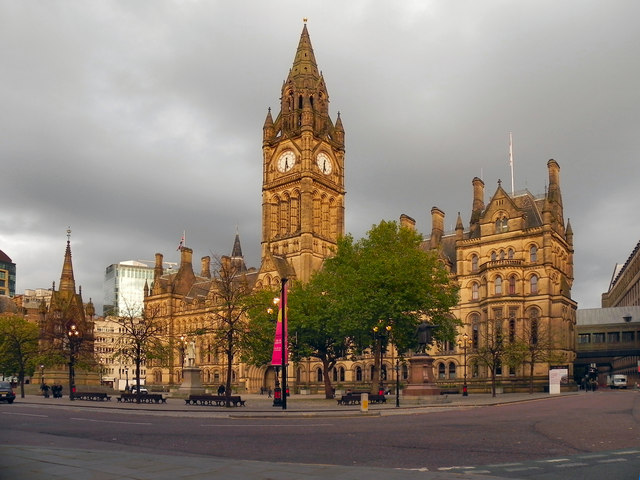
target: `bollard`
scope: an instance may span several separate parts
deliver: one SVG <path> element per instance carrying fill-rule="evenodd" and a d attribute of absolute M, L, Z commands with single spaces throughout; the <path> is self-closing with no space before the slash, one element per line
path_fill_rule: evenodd
<path fill-rule="evenodd" d="M 361 410 L 362 413 L 367 413 L 368 411 L 368 407 L 369 403 L 368 398 L 368 393 L 362 393 L 360 398 Z"/>

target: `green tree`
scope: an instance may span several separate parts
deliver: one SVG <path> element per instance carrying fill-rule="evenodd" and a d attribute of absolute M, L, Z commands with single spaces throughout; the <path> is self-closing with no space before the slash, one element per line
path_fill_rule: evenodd
<path fill-rule="evenodd" d="M 34 371 L 39 359 L 38 339 L 39 335 L 39 330 L 37 325 L 29 322 L 21 316 L 10 314 L 2 314 L 0 317 L 0 369 L 3 373 L 12 375 L 16 374 L 19 380 L 21 392 L 21 397 L 24 398 L 24 380 L 26 375 L 33 375 Z"/>
<path fill-rule="evenodd" d="M 337 309 L 339 303 L 333 293 L 331 282 L 331 275 L 322 270 L 315 273 L 307 283 L 295 282 L 289 297 L 288 331 L 293 360 L 309 356 L 317 357 L 322 363 L 325 394 L 327 399 L 333 398 L 333 388 L 331 383 L 330 372 L 340 357 L 344 357 L 351 347 L 352 343 L 347 331 L 344 327 L 343 319 Z"/>
<path fill-rule="evenodd" d="M 425 251 L 422 247 L 422 236 L 413 229 L 402 227 L 393 221 L 382 221 L 379 225 L 374 225 L 365 238 L 355 242 L 351 235 L 339 239 L 336 254 L 325 261 L 323 274 L 326 291 L 332 303 L 331 313 L 340 322 L 342 335 L 349 338 L 356 352 L 371 348 L 374 352 L 374 374 L 372 390 L 380 383 L 381 354 L 390 339 L 400 352 L 404 352 L 417 346 L 416 328 L 426 318 L 435 327 L 434 340 L 453 341 L 459 321 L 450 314 L 450 308 L 458 303 L 458 289 L 435 251 Z M 380 329 L 389 335 L 380 335 Z"/>
<path fill-rule="evenodd" d="M 257 289 L 245 298 L 244 303 L 244 308 L 247 314 L 247 330 L 248 334 L 241 337 L 241 356 L 242 360 L 250 364 L 258 366 L 270 365 L 272 357 L 275 331 L 277 319 L 278 305 L 274 302 L 274 298 L 280 299 L 280 289 Z"/>

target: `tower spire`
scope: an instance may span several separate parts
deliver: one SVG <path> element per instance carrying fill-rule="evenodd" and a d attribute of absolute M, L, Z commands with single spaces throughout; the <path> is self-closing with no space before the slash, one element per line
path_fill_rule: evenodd
<path fill-rule="evenodd" d="M 68 226 L 67 233 L 67 241 L 65 254 L 59 287 L 59 291 L 63 291 L 75 293 L 75 283 L 73 271 L 70 243 L 71 230 Z"/>

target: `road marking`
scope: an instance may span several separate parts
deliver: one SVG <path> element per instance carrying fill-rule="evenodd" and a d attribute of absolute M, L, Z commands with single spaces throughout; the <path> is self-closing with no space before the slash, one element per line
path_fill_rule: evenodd
<path fill-rule="evenodd" d="M 542 467 L 528 466 L 530 467 L 522 466 L 524 467 L 510 468 L 505 468 L 505 471 L 510 472 L 526 471 L 531 470 L 540 470 L 541 468 Z"/>
<path fill-rule="evenodd" d="M 152 425 L 152 423 L 148 422 L 130 422 L 118 421 L 98 420 L 94 419 L 78 418 L 72 417 L 71 420 L 84 421 L 88 422 L 103 423 L 117 424 L 134 425 Z"/>
<path fill-rule="evenodd" d="M 624 458 L 615 458 L 617 459 L 612 459 L 598 460 L 598 463 L 610 463 L 621 462 L 625 462 L 628 460 Z"/>
<path fill-rule="evenodd" d="M 574 462 L 572 463 L 565 463 L 560 465 L 556 465 L 556 468 L 567 468 L 572 467 L 585 466 L 589 465 L 588 463 L 580 462 Z"/>
<path fill-rule="evenodd" d="M 570 460 L 567 458 L 559 458 L 561 459 L 556 459 L 542 460 L 539 462 L 546 463 L 553 463 L 566 462 Z"/>
<path fill-rule="evenodd" d="M 524 464 L 517 462 L 519 463 L 509 463 L 497 464 L 493 464 L 487 465 L 487 467 L 492 468 L 500 468 L 511 467 L 520 466 Z"/>
<path fill-rule="evenodd" d="M 18 413 L 16 412 L 3 412 L 3 414 L 8 415 L 30 416 L 33 417 L 42 417 L 47 418 L 48 416 L 49 415 L 37 414 Z"/>
<path fill-rule="evenodd" d="M 589 455 L 581 455 L 577 457 L 581 459 L 587 459 L 585 460 L 591 459 L 607 457 L 607 455 L 603 454 L 593 454 Z"/>
<path fill-rule="evenodd" d="M 613 455 L 623 455 L 636 454 L 640 453 L 640 450 L 628 450 L 630 451 L 612 452 Z"/>
<path fill-rule="evenodd" d="M 319 427 L 331 427 L 335 425 L 327 423 L 311 424 L 298 425 L 284 424 L 272 424 L 267 424 L 201 424 L 200 427 L 228 427 L 232 428 L 245 427 L 255 428 L 256 427 L 293 427 L 298 428 Z"/>
<path fill-rule="evenodd" d="M 450 467 L 439 467 L 438 469 L 439 471 L 458 470 L 468 470 L 476 468 L 472 466 L 452 466 Z"/>

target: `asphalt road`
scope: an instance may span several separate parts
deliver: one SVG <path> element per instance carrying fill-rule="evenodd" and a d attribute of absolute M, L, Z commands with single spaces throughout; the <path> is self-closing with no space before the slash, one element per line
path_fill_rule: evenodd
<path fill-rule="evenodd" d="M 640 475 L 640 393 L 631 391 L 597 391 L 599 392 L 504 405 L 442 409 L 411 414 L 358 417 L 319 416 L 306 418 L 278 418 L 254 417 L 228 418 L 183 414 L 140 413 L 88 408 L 78 409 L 14 404 L 0 406 L 0 443 L 78 448 L 89 448 L 161 453 L 173 455 L 202 455 L 238 459 L 316 464 L 352 465 L 437 471 L 489 473 L 507 478 L 637 479 Z"/>

